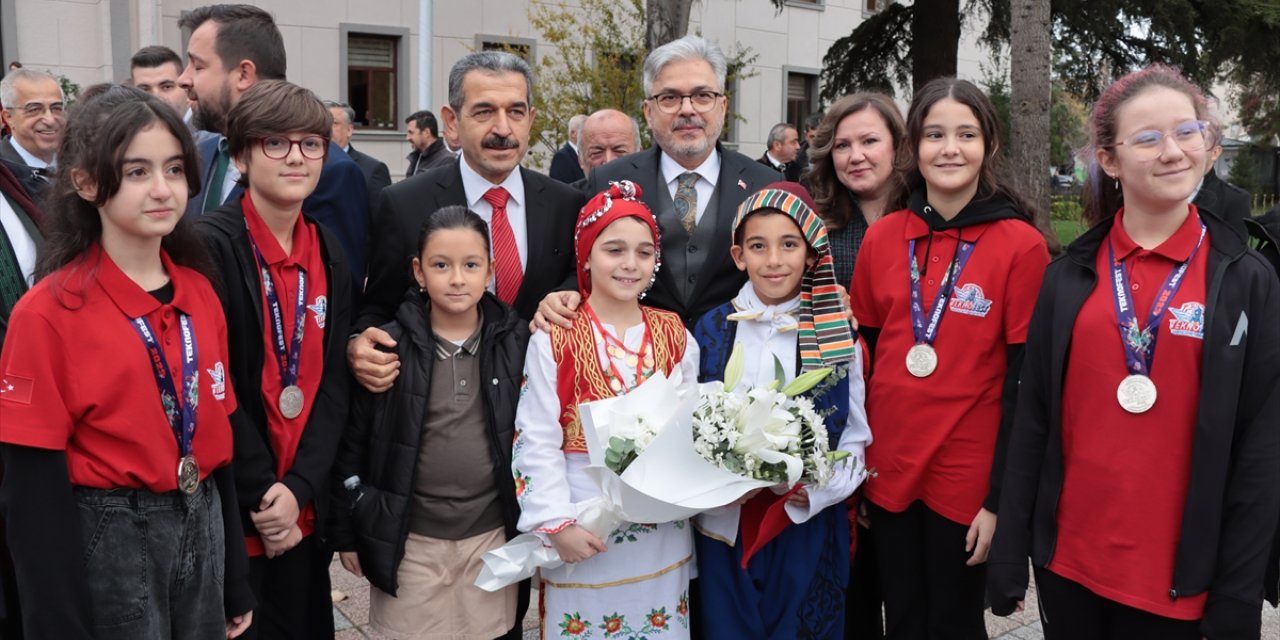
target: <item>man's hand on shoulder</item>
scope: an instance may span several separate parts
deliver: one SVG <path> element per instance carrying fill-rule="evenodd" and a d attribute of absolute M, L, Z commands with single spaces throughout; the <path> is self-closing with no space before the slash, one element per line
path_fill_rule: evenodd
<path fill-rule="evenodd" d="M 379 345 L 388 348 L 394 348 L 397 344 L 386 331 L 376 327 L 369 327 L 360 334 L 351 338 L 347 345 L 347 358 L 349 366 L 357 382 L 372 393 L 383 393 L 391 387 L 398 375 L 400 364 L 397 354 L 377 349 Z"/>
<path fill-rule="evenodd" d="M 530 331 L 535 332 L 539 330 L 550 331 L 552 323 L 568 329 L 577 316 L 577 311 L 582 299 L 580 294 L 575 291 L 554 291 L 546 295 L 539 305 L 530 326 Z"/>

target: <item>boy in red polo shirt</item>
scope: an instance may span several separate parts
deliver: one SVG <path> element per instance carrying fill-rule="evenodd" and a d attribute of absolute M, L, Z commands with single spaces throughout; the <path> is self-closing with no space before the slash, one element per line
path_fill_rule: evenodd
<path fill-rule="evenodd" d="M 209 244 L 223 284 L 222 297 L 233 347 L 229 367 L 232 381 L 252 424 L 235 432 L 236 468 L 250 559 L 250 579 L 261 604 L 246 637 L 320 639 L 334 637 L 328 568 L 332 553 L 317 536 L 328 504 L 327 481 L 348 412 L 348 386 L 343 354 L 352 298 L 351 279 L 340 247 L 325 228 L 308 219 L 300 206 L 317 185 L 328 148 L 331 116 L 313 92 L 284 81 L 263 81 L 252 87 L 229 113 L 227 143 L 245 191 L 241 198 L 201 217 L 199 227 Z"/>

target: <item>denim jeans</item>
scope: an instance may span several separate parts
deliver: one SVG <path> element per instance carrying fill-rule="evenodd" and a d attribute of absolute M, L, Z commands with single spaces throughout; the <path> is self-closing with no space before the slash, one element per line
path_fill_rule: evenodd
<path fill-rule="evenodd" d="M 225 638 L 223 595 L 225 543 L 220 499 L 214 482 L 208 478 L 190 497 L 177 491 L 160 494 L 138 489 L 117 489 L 107 490 L 76 487 L 75 492 L 84 544 L 84 560 L 91 601 L 94 635 L 97 640 L 205 640 Z"/>

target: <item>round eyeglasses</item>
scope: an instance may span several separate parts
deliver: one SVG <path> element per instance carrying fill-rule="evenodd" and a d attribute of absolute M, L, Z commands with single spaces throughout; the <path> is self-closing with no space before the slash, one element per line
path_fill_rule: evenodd
<path fill-rule="evenodd" d="M 1171 137 L 1175 144 L 1184 152 L 1200 151 L 1212 146 L 1215 140 L 1214 132 L 1209 122 L 1200 120 L 1190 120 L 1178 124 L 1169 131 L 1153 130 L 1141 130 L 1112 146 L 1118 147 L 1122 145 L 1130 148 L 1139 161 L 1152 161 L 1164 153 L 1166 136 Z"/>
<path fill-rule="evenodd" d="M 681 94 L 670 92 L 650 96 L 647 100 L 654 102 L 660 111 L 667 114 L 677 113 L 681 108 L 685 99 L 689 100 L 694 111 L 702 114 L 711 110 L 725 94 L 724 93 L 707 90 L 687 94 Z"/>
<path fill-rule="evenodd" d="M 323 159 L 328 149 L 328 140 L 321 136 L 306 136 L 299 140 L 292 140 L 284 136 L 268 136 L 260 139 L 260 145 L 263 153 L 267 158 L 279 160 L 287 157 L 296 144 L 304 158 L 315 160 Z"/>

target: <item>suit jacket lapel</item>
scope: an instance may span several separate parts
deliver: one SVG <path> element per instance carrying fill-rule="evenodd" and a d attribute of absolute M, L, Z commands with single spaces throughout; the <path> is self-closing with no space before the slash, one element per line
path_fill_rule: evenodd
<path fill-rule="evenodd" d="M 656 219 L 660 214 L 658 203 L 662 201 L 658 195 L 661 190 L 667 188 L 661 172 L 660 149 L 656 146 L 634 156 L 632 163 L 632 180 L 639 185 L 644 195 L 642 199 L 650 208 Z M 673 269 L 659 269 L 657 280 L 663 289 L 670 294 L 671 300 L 674 304 L 683 307 L 684 301 L 676 282 Z"/>

